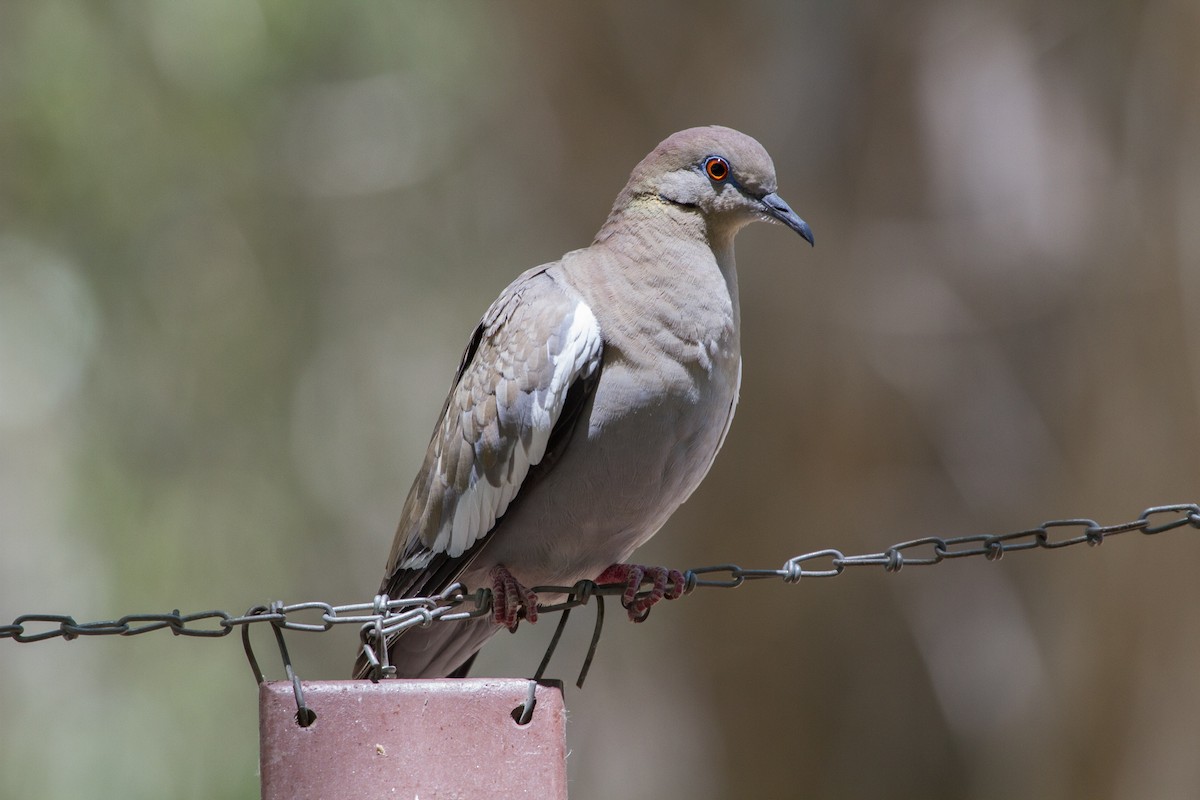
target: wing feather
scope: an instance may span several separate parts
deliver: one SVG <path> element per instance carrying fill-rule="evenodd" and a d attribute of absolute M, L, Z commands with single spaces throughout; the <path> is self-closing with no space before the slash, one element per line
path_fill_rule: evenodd
<path fill-rule="evenodd" d="M 530 471 L 543 461 L 561 420 L 574 422 L 578 408 L 563 416 L 569 394 L 578 406 L 587 399 L 571 388 L 584 381 L 591 391 L 601 363 L 603 345 L 598 323 L 587 303 L 564 292 L 543 267 L 526 273 L 505 290 L 485 314 L 466 351 L 420 471 L 407 498 L 381 591 L 393 597 L 439 591 L 462 571 L 517 496 Z"/>

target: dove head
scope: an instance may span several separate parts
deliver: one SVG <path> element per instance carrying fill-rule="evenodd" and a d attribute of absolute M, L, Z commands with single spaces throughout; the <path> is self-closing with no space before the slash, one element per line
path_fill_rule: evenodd
<path fill-rule="evenodd" d="M 719 126 L 708 126 L 684 130 L 671 135 L 661 143 L 635 167 L 613 210 L 614 216 L 641 199 L 655 199 L 698 212 L 711 224 L 734 232 L 751 221 L 764 220 L 782 222 L 812 244 L 813 238 L 810 228 L 776 193 L 777 184 L 773 162 L 764 148 L 754 139 L 733 129 Z"/>

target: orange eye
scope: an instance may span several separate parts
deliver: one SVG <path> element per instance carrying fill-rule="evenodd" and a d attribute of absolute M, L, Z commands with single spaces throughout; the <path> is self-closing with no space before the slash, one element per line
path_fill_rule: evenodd
<path fill-rule="evenodd" d="M 704 162 L 705 171 L 708 177 L 714 181 L 721 182 L 728 178 L 730 171 L 730 165 L 725 159 L 718 156 L 711 156 Z"/>

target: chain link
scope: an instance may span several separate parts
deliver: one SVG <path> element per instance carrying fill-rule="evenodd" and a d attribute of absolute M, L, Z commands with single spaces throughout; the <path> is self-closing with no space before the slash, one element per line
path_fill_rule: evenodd
<path fill-rule="evenodd" d="M 0 637 L 27 644 L 60 637 L 70 641 L 81 636 L 119 635 L 129 637 L 167 628 L 179 636 L 222 638 L 241 626 L 264 622 L 286 631 L 325 632 L 337 625 L 350 624 L 370 627 L 376 635 L 389 636 L 407 628 L 478 617 L 491 613 L 491 591 L 485 588 L 470 592 L 457 582 L 436 596 L 393 599 L 380 595 L 370 602 L 336 606 L 323 602 L 305 602 L 288 605 L 274 604 L 264 610 L 237 616 L 216 609 L 196 613 L 132 614 L 113 620 L 78 623 L 72 616 L 57 614 L 25 614 L 0 627 Z M 1134 520 L 1105 527 L 1088 518 L 1052 520 L 1026 530 L 990 535 L 979 534 L 949 538 L 930 536 L 899 542 L 877 553 L 846 555 L 838 549 L 822 549 L 789 558 L 780 569 L 747 569 L 731 563 L 695 568 L 684 572 L 684 594 L 699 588 L 735 588 L 748 581 L 777 578 L 791 584 L 806 578 L 828 578 L 840 575 L 848 568 L 882 566 L 887 572 L 897 572 L 905 566 L 930 566 L 947 560 L 979 556 L 996 561 L 1008 552 L 1035 549 L 1055 549 L 1082 544 L 1098 545 L 1111 536 L 1134 531 L 1151 536 L 1186 526 L 1200 529 L 1200 504 L 1176 504 L 1148 508 Z M 591 597 L 623 594 L 624 584 L 599 584 L 585 580 L 570 586 L 534 586 L 538 594 L 566 595 L 566 600 L 539 605 L 539 614 L 563 611 L 587 604 Z"/>
<path fill-rule="evenodd" d="M 0 627 L 0 637 L 24 643 L 102 635 L 132 636 L 169 628 L 175 636 L 222 637 L 241 627 L 249 660 L 258 680 L 264 680 L 249 646 L 249 625 L 268 622 L 275 630 L 289 675 L 293 675 L 280 632 L 285 631 L 323 632 L 342 624 L 359 625 L 363 650 L 376 678 L 395 673 L 388 665 L 386 642 L 404 629 L 485 616 L 492 612 L 492 593 L 488 588 L 471 591 L 457 582 L 439 594 L 427 597 L 393 599 L 381 594 L 370 602 L 336 606 L 324 602 L 280 603 L 256 607 L 238 617 L 217 609 L 185 615 L 176 610 L 168 614 L 130 614 L 115 620 L 78 623 L 72 616 L 56 614 L 25 614 Z M 847 555 L 836 549 L 817 550 L 788 559 L 780 569 L 747 569 L 731 563 L 696 568 L 683 572 L 685 595 L 699 588 L 735 588 L 750 580 L 774 579 L 793 584 L 804 579 L 837 577 L 850 568 L 879 567 L 894 573 L 906 566 L 930 566 L 948 560 L 976 557 L 997 560 L 1009 552 L 1036 549 L 1055 549 L 1083 544 L 1095 546 L 1113 536 L 1134 531 L 1154 535 L 1187 526 L 1200 529 L 1200 504 L 1177 504 L 1149 507 L 1134 520 L 1104 527 L 1086 518 L 1051 520 L 1025 530 L 993 535 L 978 534 L 948 538 L 930 536 L 899 542 L 877 553 Z M 603 596 L 624 594 L 625 584 L 599 584 L 585 579 L 572 586 L 533 586 L 537 594 L 564 596 L 559 602 L 539 604 L 539 613 L 566 612 L 598 598 L 598 623 L 602 620 Z M 599 637 L 599 623 L 579 681 L 585 675 Z M 309 713 L 300 698 L 299 682 L 295 677 L 300 719 Z M 544 671 L 558 637 L 557 632 L 538 672 Z"/>

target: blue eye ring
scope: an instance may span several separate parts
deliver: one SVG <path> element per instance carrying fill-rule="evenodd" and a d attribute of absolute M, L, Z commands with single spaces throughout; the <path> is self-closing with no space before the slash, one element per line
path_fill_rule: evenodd
<path fill-rule="evenodd" d="M 706 175 L 712 180 L 719 183 L 727 180 L 731 173 L 731 168 L 727 160 L 719 156 L 714 155 L 707 158 L 704 162 L 704 170 Z"/>

